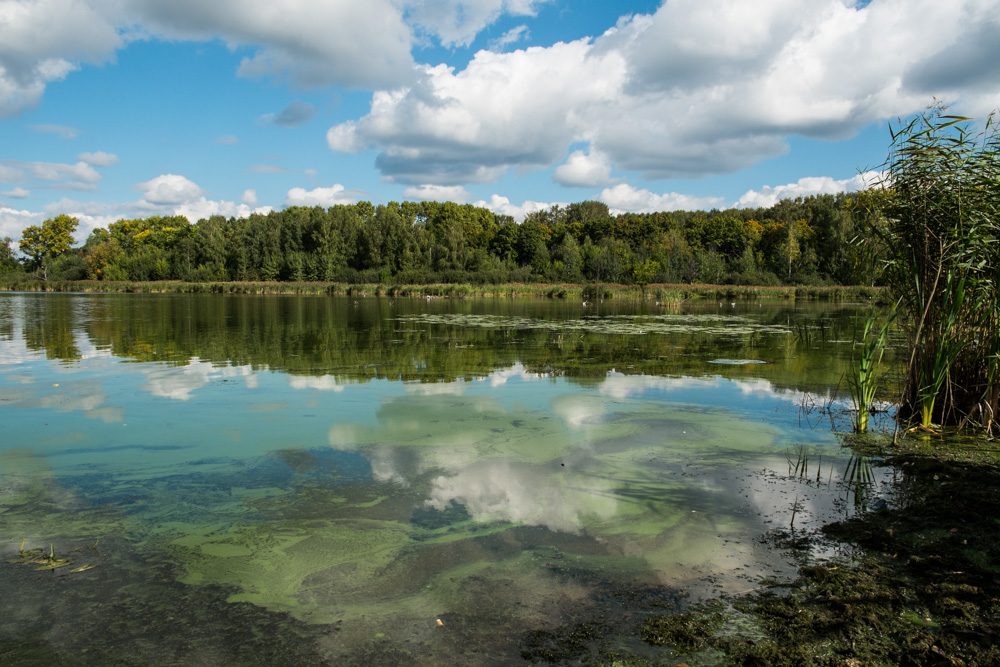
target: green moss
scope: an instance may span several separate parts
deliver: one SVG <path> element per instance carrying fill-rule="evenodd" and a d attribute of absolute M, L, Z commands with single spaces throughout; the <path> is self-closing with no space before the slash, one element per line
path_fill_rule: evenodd
<path fill-rule="evenodd" d="M 713 601 L 697 607 L 690 612 L 666 616 L 655 616 L 648 618 L 642 626 L 641 639 L 647 643 L 659 646 L 668 645 L 686 651 L 692 651 L 702 649 L 723 625 L 725 621 L 721 602 Z"/>

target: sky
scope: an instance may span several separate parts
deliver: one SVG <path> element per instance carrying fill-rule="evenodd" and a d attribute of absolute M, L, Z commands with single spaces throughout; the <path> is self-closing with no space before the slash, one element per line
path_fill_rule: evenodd
<path fill-rule="evenodd" d="M 430 200 L 476 204 L 520 220 L 531 211 L 587 200 L 604 201 L 614 213 L 768 206 L 782 198 L 857 190 L 885 163 L 891 128 L 939 100 L 955 113 L 983 119 L 1000 105 L 1000 0 L 281 0 L 0 0 L 0 235 L 18 239 L 24 227 L 64 213 L 80 219 L 77 241 L 118 219 L 183 214 L 193 222 L 211 215 L 240 216 L 298 205 Z"/>

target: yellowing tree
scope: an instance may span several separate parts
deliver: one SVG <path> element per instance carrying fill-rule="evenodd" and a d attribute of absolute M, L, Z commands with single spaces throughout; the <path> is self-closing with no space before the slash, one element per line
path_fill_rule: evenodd
<path fill-rule="evenodd" d="M 51 219 L 45 220 L 40 227 L 33 224 L 22 231 L 22 237 L 19 243 L 19 250 L 29 257 L 34 268 L 41 268 L 43 275 L 43 280 L 47 279 L 47 268 L 51 260 L 69 250 L 74 242 L 73 233 L 79 224 L 77 218 L 63 214 Z"/>

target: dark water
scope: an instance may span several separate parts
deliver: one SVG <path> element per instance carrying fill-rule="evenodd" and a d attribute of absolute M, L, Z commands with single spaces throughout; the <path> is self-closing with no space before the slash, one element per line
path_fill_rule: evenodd
<path fill-rule="evenodd" d="M 495 665 L 557 658 L 555 637 L 578 631 L 591 644 L 626 647 L 656 660 L 670 655 L 638 644 L 635 631 L 646 614 L 675 610 L 710 595 L 751 590 L 765 577 L 793 574 L 796 560 L 766 537 L 810 529 L 853 512 L 858 501 L 845 480 L 850 460 L 836 433 L 850 427 L 842 375 L 848 367 L 857 306 L 709 303 L 672 309 L 608 302 L 591 306 L 555 301 L 150 295 L 0 294 L 0 596 L 0 661 L 4 664 L 349 664 Z"/>

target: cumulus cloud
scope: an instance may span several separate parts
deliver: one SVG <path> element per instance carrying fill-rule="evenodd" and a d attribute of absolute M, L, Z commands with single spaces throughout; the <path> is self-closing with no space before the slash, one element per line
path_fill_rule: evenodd
<path fill-rule="evenodd" d="M 589 39 L 500 54 L 481 50 L 460 73 L 445 65 L 423 67 L 419 84 L 409 88 L 375 93 L 368 116 L 333 127 L 327 138 L 332 148 L 354 150 L 371 145 L 382 147 L 375 164 L 388 180 L 401 183 L 450 185 L 496 181 L 508 168 L 535 168 L 551 165 L 566 155 L 566 146 L 593 132 L 593 117 L 601 106 L 617 97 L 625 80 L 625 64 L 617 53 L 593 53 Z"/>
<path fill-rule="evenodd" d="M 1000 20 L 995 1 L 958 0 L 946 6 L 933 0 L 874 0 L 868 4 L 834 0 L 777 0 L 762 7 L 737 0 L 670 0 L 652 14 L 625 17 L 600 37 L 500 53 L 481 51 L 463 68 L 421 66 L 419 80 L 404 87 L 376 91 L 367 115 L 332 127 L 327 138 L 331 149 L 347 152 L 376 148 L 376 165 L 386 179 L 399 183 L 453 185 L 493 181 L 510 169 L 525 170 L 553 166 L 579 141 L 590 143 L 589 153 L 576 153 L 556 170 L 557 181 L 593 185 L 607 165 L 651 179 L 691 178 L 736 171 L 787 151 L 789 135 L 833 139 L 847 138 L 869 123 L 922 111 L 932 92 L 979 116 L 996 106 L 1000 77 L 993 66 Z M 974 73 L 956 75 L 955 67 L 966 68 Z"/>
<path fill-rule="evenodd" d="M 174 174 L 165 174 L 136 185 L 135 189 L 143 193 L 140 201 L 129 204 L 118 204 L 117 208 L 127 210 L 136 215 L 181 215 L 193 222 L 216 215 L 227 217 L 245 217 L 253 213 L 268 213 L 272 207 L 263 207 L 224 200 L 212 200 L 207 198 L 202 188 L 185 177 Z"/>
<path fill-rule="evenodd" d="M 474 205 L 478 207 L 486 208 L 499 215 L 507 215 L 512 217 L 518 222 L 522 222 L 528 214 L 544 210 L 550 209 L 554 204 L 531 201 L 525 201 L 520 205 L 513 204 L 508 197 L 502 196 L 497 194 L 493 194 L 488 202 L 484 200 L 477 201 Z"/>
<path fill-rule="evenodd" d="M 611 178 L 612 166 L 606 154 L 592 149 L 589 153 L 582 150 L 572 152 L 563 164 L 556 168 L 554 174 L 554 180 L 561 185 L 584 187 L 597 187 L 607 185 Z"/>
<path fill-rule="evenodd" d="M 409 200 L 432 201 L 451 201 L 461 203 L 467 202 L 471 195 L 463 186 L 457 186 L 422 185 L 420 186 L 406 188 L 403 193 L 404 198 Z"/>
<path fill-rule="evenodd" d="M 675 193 L 656 194 L 646 189 L 638 189 L 628 184 L 621 183 L 603 190 L 598 197 L 598 200 L 608 205 L 610 211 L 614 214 L 625 212 L 643 213 L 664 211 L 709 209 L 724 207 L 724 200 L 720 197 L 697 197 Z"/>
<path fill-rule="evenodd" d="M 24 228 L 30 225 L 38 225 L 43 221 L 44 217 L 42 214 L 25 210 L 19 210 L 8 207 L 0 206 L 0 238 L 9 237 L 12 239 L 19 239 Z"/>
<path fill-rule="evenodd" d="M 98 2 L 91 0 L 8 0 L 0 5 L 0 24 L 4 25 L 4 38 L 0 43 L 0 115 L 15 115 L 38 104 L 48 84 L 62 79 L 82 64 L 110 63 L 116 51 L 135 38 L 206 41 L 220 38 L 231 47 L 246 46 L 254 51 L 241 62 L 238 72 L 243 75 L 273 77 L 309 87 L 337 83 L 352 86 L 398 85 L 412 78 L 413 61 L 410 51 L 415 37 L 403 18 L 405 3 L 394 0 L 370 0 L 366 2 L 303 2 L 299 0 L 219 0 L 212 2 L 141 0 Z"/>
<path fill-rule="evenodd" d="M 172 174 L 166 174 L 136 185 L 135 189 L 143 193 L 142 200 L 153 205 L 175 205 L 185 203 L 197 198 L 202 194 L 201 188 L 183 176 Z"/>
<path fill-rule="evenodd" d="M 782 199 L 791 199 L 816 195 L 859 191 L 875 185 L 880 182 L 882 175 L 878 172 L 869 171 L 849 179 L 837 180 L 830 177 L 805 177 L 794 183 L 772 187 L 764 186 L 760 191 L 750 190 L 740 197 L 736 203 L 736 207 L 743 208 L 763 208 L 772 206 Z"/>
<path fill-rule="evenodd" d="M 78 161 L 84 162 L 93 166 L 108 167 L 118 165 L 119 159 L 116 155 L 102 151 L 82 153 L 77 156 Z"/>
<path fill-rule="evenodd" d="M 343 185 L 336 184 L 330 187 L 319 187 L 308 191 L 303 188 L 293 188 L 288 191 L 284 202 L 286 206 L 316 206 L 329 207 L 341 204 L 352 204 L 359 200 L 359 192 L 345 189 Z"/>
<path fill-rule="evenodd" d="M 317 112 L 316 108 L 311 104 L 299 100 L 295 100 L 287 106 L 280 112 L 276 114 L 265 114 L 259 119 L 262 124 L 271 124 L 286 127 L 292 127 L 303 124 L 312 118 Z"/>
<path fill-rule="evenodd" d="M 31 196 L 29 191 L 19 187 L 16 187 L 11 190 L 0 192 L 0 196 L 1 195 L 5 197 L 17 199 L 22 199 Z"/>
<path fill-rule="evenodd" d="M 248 206 L 254 207 L 258 205 L 258 199 L 255 189 L 246 189 L 241 198 L 242 203 Z"/>

